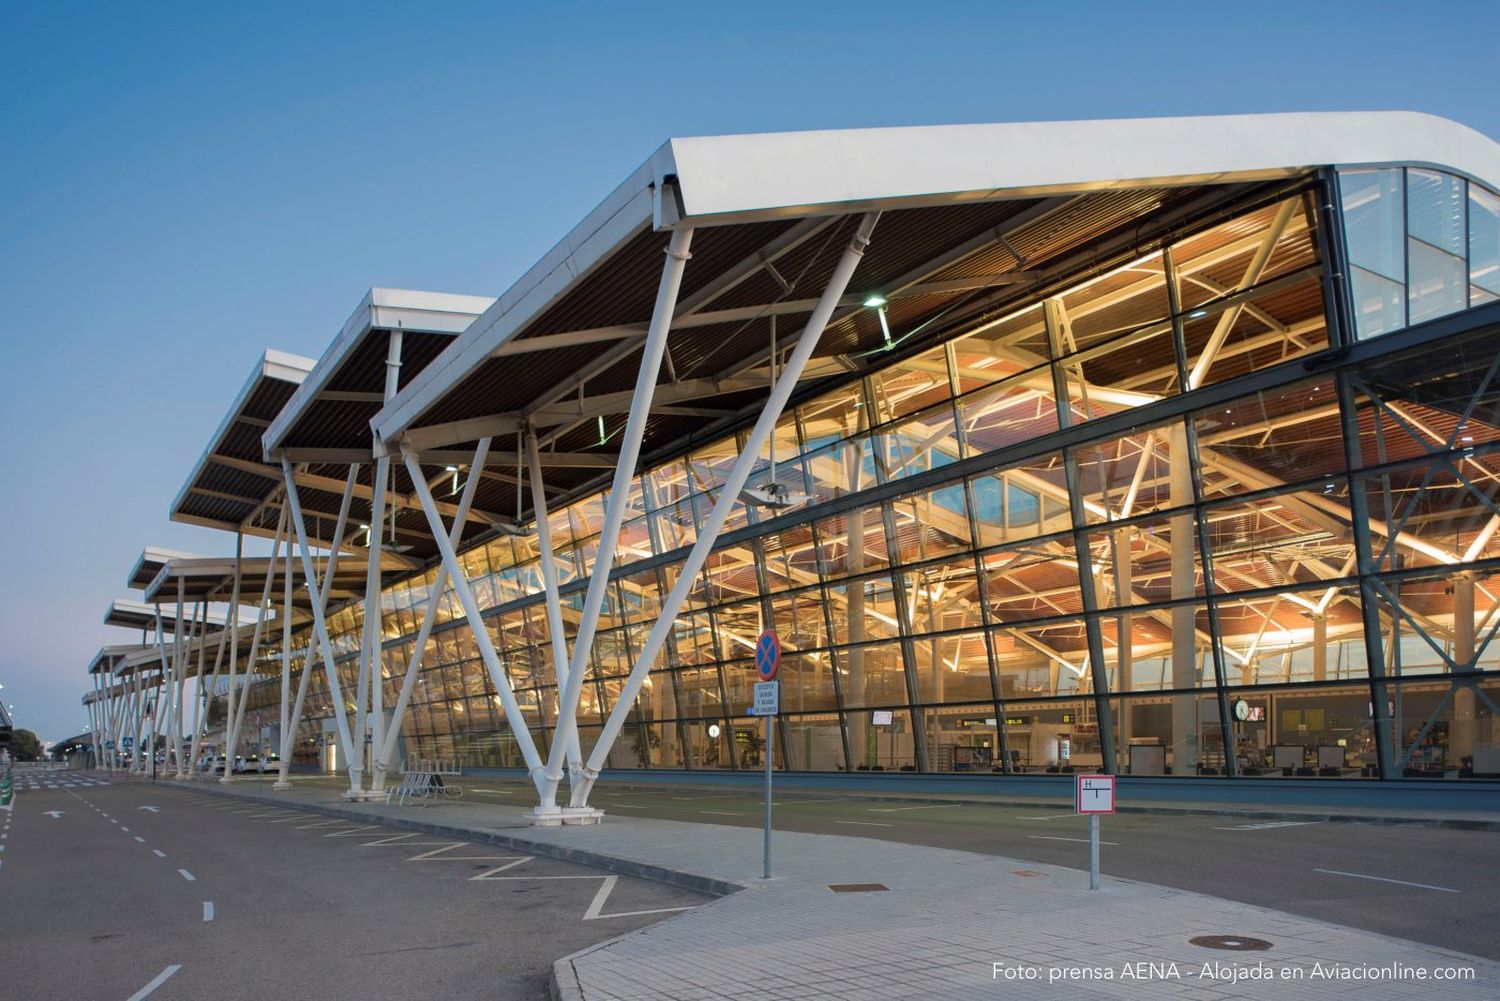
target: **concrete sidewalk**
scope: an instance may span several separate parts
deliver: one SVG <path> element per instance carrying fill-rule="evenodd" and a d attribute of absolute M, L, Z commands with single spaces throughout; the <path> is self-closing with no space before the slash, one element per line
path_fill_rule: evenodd
<path fill-rule="evenodd" d="M 1087 875 L 1076 870 L 849 836 L 777 833 L 773 846 L 773 880 L 760 880 L 761 833 L 754 829 L 611 816 L 602 827 L 531 828 L 521 807 L 466 801 L 423 808 L 344 803 L 336 790 L 308 781 L 281 795 L 249 786 L 196 782 L 184 787 L 512 846 L 534 854 L 585 861 L 621 872 L 730 895 L 710 904 L 557 961 L 553 989 L 561 998 L 605 1001 L 616 999 L 989 997 L 1093 999 L 1130 997 L 1259 998 L 1492 998 L 1500 994 L 1500 963 L 1198 894 L 1105 877 L 1098 893 L 1087 890 Z M 1270 945 L 1259 951 L 1227 951 L 1190 943 L 1201 936 L 1262 939 Z M 834 893 L 840 884 L 878 884 L 882 889 Z M 1463 980 L 1433 980 L 1450 969 Z"/>

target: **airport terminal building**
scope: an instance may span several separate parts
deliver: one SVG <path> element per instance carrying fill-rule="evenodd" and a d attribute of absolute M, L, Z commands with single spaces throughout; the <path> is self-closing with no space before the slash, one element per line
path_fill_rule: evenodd
<path fill-rule="evenodd" d="M 547 808 L 561 780 L 578 809 L 601 770 L 755 770 L 764 763 L 760 720 L 750 716 L 756 638 L 774 629 L 782 651 L 774 768 L 855 776 L 911 772 L 1023 777 L 1081 770 L 1136 776 L 1381 780 L 1500 778 L 1500 307 L 1500 145 L 1455 123 L 1401 112 L 892 129 L 691 139 L 668 142 L 500 299 L 372 289 L 322 358 L 262 357 L 173 504 L 174 519 L 276 540 L 270 559 L 164 557 L 141 587 L 159 617 L 157 639 L 95 666 L 96 732 L 117 732 L 132 689 L 212 673 L 204 743 L 280 751 L 289 762 L 378 776 L 413 757 L 527 771 Z M 241 614 L 214 632 L 208 602 L 264 614 Z"/>

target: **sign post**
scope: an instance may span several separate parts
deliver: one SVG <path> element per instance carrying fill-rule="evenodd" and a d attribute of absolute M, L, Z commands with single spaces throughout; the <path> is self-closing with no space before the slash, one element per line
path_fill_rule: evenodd
<path fill-rule="evenodd" d="M 765 630 L 756 642 L 755 664 L 759 681 L 755 686 L 755 714 L 763 717 L 765 726 L 764 749 L 764 821 L 763 844 L 763 879 L 770 879 L 770 861 L 772 798 L 772 764 L 774 749 L 774 717 L 779 713 L 779 683 L 775 680 L 779 671 L 781 648 L 778 635 L 772 630 Z"/>
<path fill-rule="evenodd" d="M 1099 814 L 1114 813 L 1115 791 L 1113 775 L 1081 775 L 1076 775 L 1075 808 L 1077 814 L 1090 816 L 1090 890 L 1097 890 L 1099 886 Z"/>

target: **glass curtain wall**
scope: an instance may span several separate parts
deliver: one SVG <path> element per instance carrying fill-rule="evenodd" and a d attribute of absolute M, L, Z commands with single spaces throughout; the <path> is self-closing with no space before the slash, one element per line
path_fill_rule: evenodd
<path fill-rule="evenodd" d="M 1472 370 L 1453 377 L 1451 345 L 1421 360 L 1309 379 L 1295 362 L 1345 340 L 1330 331 L 1313 193 L 1302 190 L 1225 219 L 1004 314 L 980 318 L 947 342 L 878 369 L 788 410 L 777 429 L 775 478 L 810 501 L 789 513 L 737 505 L 608 759 L 612 768 L 737 769 L 763 765 L 759 723 L 749 717 L 755 636 L 775 627 L 784 649 L 776 767 L 796 770 L 1043 773 L 1108 767 L 1125 774 L 1375 777 L 1385 773 L 1452 776 L 1499 771 L 1491 638 L 1500 624 L 1499 550 L 1499 402 L 1482 360 L 1500 357 L 1497 343 L 1471 344 Z M 1341 177 L 1361 337 L 1500 294 L 1495 196 L 1474 186 L 1428 188 L 1424 172 L 1395 170 Z M 740 446 L 731 436 L 636 477 L 579 708 L 580 742 L 588 754 Z M 447 591 L 403 731 L 408 756 L 457 758 L 469 766 L 517 766 L 520 760 L 467 625 Z M 534 537 L 500 537 L 462 555 L 505 671 L 541 745 L 549 741 L 558 701 Z M 551 515 L 569 645 L 594 556 L 605 500 L 601 493 Z M 388 587 L 383 597 L 385 705 L 394 705 L 436 571 Z M 1462 302 L 1451 297 L 1447 264 L 1412 285 L 1413 240 L 1435 241 L 1463 263 Z M 1197 390 L 1285 364 L 1277 388 L 1194 408 Z M 356 608 L 333 617 L 346 691 L 352 691 L 361 618 Z M 332 708 L 315 671 L 301 742 L 315 743 Z M 1413 185 L 1463 223 L 1407 225 Z M 1378 327 L 1366 273 L 1403 286 L 1381 292 Z M 1361 248 L 1384 239 L 1384 259 Z"/>

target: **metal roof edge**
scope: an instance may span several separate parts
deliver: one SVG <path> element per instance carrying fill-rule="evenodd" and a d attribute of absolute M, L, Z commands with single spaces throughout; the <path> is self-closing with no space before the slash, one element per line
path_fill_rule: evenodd
<path fill-rule="evenodd" d="M 268 348 L 261 355 L 251 373 L 234 398 L 230 407 L 217 426 L 183 484 L 174 497 L 169 508 L 169 519 L 176 520 L 176 514 L 194 483 L 206 467 L 218 444 L 237 417 L 260 379 L 267 377 L 300 384 L 316 365 L 312 359 Z"/>
<path fill-rule="evenodd" d="M 341 327 L 338 333 L 262 436 L 263 454 L 269 462 L 292 429 L 370 330 L 392 326 L 424 332 L 460 334 L 495 301 L 491 297 L 417 290 L 373 287 L 368 289 L 358 305 Z M 407 316 L 385 314 L 407 312 L 429 316 L 452 315 L 453 323 L 406 324 Z"/>
<path fill-rule="evenodd" d="M 957 199 L 1012 197 L 1163 182 L 1177 177 L 1183 183 L 1345 163 L 1430 162 L 1500 189 L 1500 145 L 1477 131 L 1441 116 L 1409 111 L 1315 112 L 856 129 L 678 138 L 671 140 L 686 221 L 700 224 L 940 203 Z"/>
<path fill-rule="evenodd" d="M 428 366 L 370 421 L 377 439 L 395 439 L 442 395 L 435 386 L 448 387 L 478 368 L 498 346 L 514 336 L 528 322 L 572 288 L 625 241 L 661 217 L 656 195 L 664 176 L 674 171 L 670 144 L 664 145 L 620 184 L 605 199 L 528 270 Z"/>

